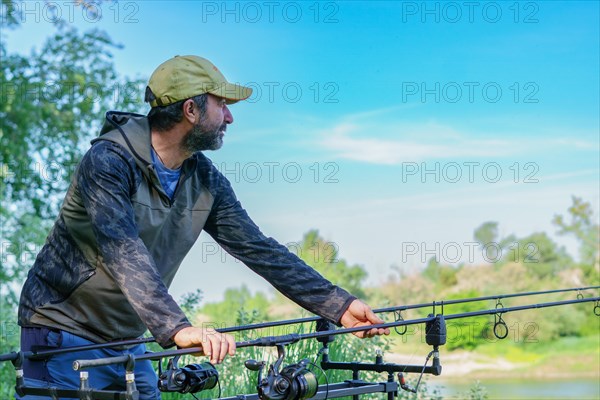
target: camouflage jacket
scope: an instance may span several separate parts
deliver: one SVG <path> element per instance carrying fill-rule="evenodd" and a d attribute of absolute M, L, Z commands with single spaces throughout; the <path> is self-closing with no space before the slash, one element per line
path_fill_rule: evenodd
<path fill-rule="evenodd" d="M 198 152 L 183 162 L 180 179 L 172 201 L 163 191 L 151 161 L 150 131 L 147 119 L 141 115 L 110 112 L 100 136 L 93 141 L 91 149 L 84 155 L 74 175 L 57 220 L 29 273 L 22 292 L 19 308 L 19 324 L 24 327 L 43 326 L 65 330 L 96 342 L 138 337 L 148 328 L 162 347 L 173 346 L 172 336 L 179 330 L 191 325 L 168 291 L 177 269 L 203 229 L 223 248 L 273 285 L 278 290 L 304 308 L 336 323 L 354 297 L 325 279 L 286 248 L 262 233 L 249 217 L 237 199 L 228 181 L 202 153 Z"/>

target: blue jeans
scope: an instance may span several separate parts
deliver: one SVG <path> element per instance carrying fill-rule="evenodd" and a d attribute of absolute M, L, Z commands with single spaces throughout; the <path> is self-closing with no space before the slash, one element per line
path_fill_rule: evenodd
<path fill-rule="evenodd" d="M 129 354 L 140 355 L 147 351 L 144 343 L 130 348 L 121 350 L 110 348 L 73 352 L 55 355 L 44 361 L 28 361 L 24 369 L 26 386 L 37 387 L 45 387 L 52 386 L 63 389 L 79 389 L 79 372 L 72 369 L 73 361 L 79 360 L 121 356 Z M 89 386 L 95 390 L 125 390 L 125 367 L 122 363 L 89 369 Z M 44 346 L 49 349 L 89 345 L 94 343 L 88 340 L 64 331 L 54 331 L 43 328 L 22 328 L 22 351 L 30 350 L 31 341 L 31 335 L 29 340 L 24 340 L 24 334 L 31 333 L 31 329 L 41 329 L 46 343 L 38 343 L 37 346 Z M 136 361 L 134 370 L 136 387 L 140 395 L 139 400 L 160 400 L 161 396 L 157 386 L 157 376 L 150 360 Z M 49 400 L 51 396 L 28 396 L 20 397 L 16 394 L 15 398 L 26 400 Z"/>

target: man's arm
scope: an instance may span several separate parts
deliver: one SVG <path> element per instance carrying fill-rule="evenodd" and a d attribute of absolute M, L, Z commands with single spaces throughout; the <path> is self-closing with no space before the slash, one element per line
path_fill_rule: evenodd
<path fill-rule="evenodd" d="M 369 307 L 341 288 L 331 283 L 282 245 L 273 239 L 265 236 L 250 218 L 237 199 L 227 179 L 217 172 L 219 190 L 213 209 L 204 228 L 219 245 L 265 279 L 283 294 L 304 308 L 333 322 L 347 327 L 368 325 L 384 322 L 374 315 Z M 356 334 L 360 337 L 389 333 L 389 330 L 373 330 Z"/>

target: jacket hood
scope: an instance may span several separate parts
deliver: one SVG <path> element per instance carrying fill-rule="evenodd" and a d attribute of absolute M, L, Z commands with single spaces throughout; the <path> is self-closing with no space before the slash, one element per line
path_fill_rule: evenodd
<path fill-rule="evenodd" d="M 141 114 L 120 112 L 116 111 L 108 111 L 106 115 L 105 121 L 98 137 L 92 140 L 92 144 L 100 140 L 108 140 L 119 144 L 126 148 L 134 157 L 138 165 L 144 170 L 152 165 L 151 150 L 151 133 L 149 123 L 147 117 Z M 123 129 L 127 124 L 127 136 Z"/>

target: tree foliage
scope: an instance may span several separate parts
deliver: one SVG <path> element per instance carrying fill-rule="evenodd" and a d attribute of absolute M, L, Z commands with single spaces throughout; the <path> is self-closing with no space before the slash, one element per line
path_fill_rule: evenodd
<path fill-rule="evenodd" d="M 558 246 L 545 232 L 536 232 L 522 238 L 518 238 L 504 255 L 503 263 L 516 262 L 524 264 L 532 274 L 540 278 L 548 276 L 554 276 L 560 271 L 567 269 L 573 265 L 573 260 L 562 246 Z"/>
<path fill-rule="evenodd" d="M 23 271 L 30 266 L 33 254 L 37 253 L 50 225 L 55 217 L 72 172 L 88 142 L 98 132 L 105 112 L 111 109 L 139 111 L 143 82 L 125 79 L 119 76 L 114 67 L 112 51 L 119 48 L 106 33 L 96 30 L 82 33 L 71 27 L 61 25 L 45 42 L 39 50 L 33 49 L 30 54 L 8 53 L 5 42 L 0 41 L 2 64 L 0 68 L 0 150 L 0 222 L 2 226 L 2 257 L 0 261 L 0 275 L 4 282 L 22 277 Z M 1 18 L 0 30 L 19 29 L 19 19 Z M 10 7 L 11 2 L 4 0 L 3 7 Z"/>
<path fill-rule="evenodd" d="M 559 228 L 558 233 L 562 235 L 572 235 L 578 240 L 580 261 L 584 267 L 590 281 L 597 283 L 600 271 L 600 227 L 594 218 L 593 212 L 590 202 L 584 202 L 580 197 L 572 196 L 572 204 L 568 210 L 568 216 L 559 215 L 555 215 L 552 222 Z"/>
<path fill-rule="evenodd" d="M 0 352 L 11 350 L 18 346 L 18 332 L 15 311 L 20 283 L 34 260 L 56 215 L 73 171 L 84 149 L 99 130 L 105 112 L 111 109 L 127 111 L 140 111 L 144 82 L 120 77 L 113 63 L 113 51 L 120 47 L 105 33 L 98 30 L 81 32 L 64 24 L 56 26 L 39 49 L 33 49 L 29 54 L 8 51 L 4 34 L 9 31 L 19 32 L 21 21 L 12 0 L 2 0 L 0 14 L 0 58 L 2 62 L 0 66 L 0 291 L 0 316 L 3 322 L 0 343 Z M 9 382 L 10 369 L 8 363 L 3 363 L 0 372 L 1 382 Z M 0 385 L 0 398 L 10 398 L 10 386 Z"/>
<path fill-rule="evenodd" d="M 487 244 L 492 243 L 497 241 L 498 235 L 498 223 L 496 222 L 489 221 L 484 223 L 480 226 L 474 231 L 474 238 L 481 246 L 485 246 Z"/>
<path fill-rule="evenodd" d="M 268 319 L 268 309 L 270 302 L 266 295 L 262 292 L 258 292 L 253 295 L 245 284 L 238 288 L 230 288 L 225 291 L 223 300 L 219 302 L 215 302 L 207 303 L 198 310 L 203 316 L 208 316 L 211 323 L 215 323 L 219 326 L 232 326 L 238 318 L 249 313 L 253 319 L 263 321 Z"/>
<path fill-rule="evenodd" d="M 301 243 L 297 248 L 290 248 L 291 251 L 297 252 L 297 255 L 316 270 L 327 279 L 358 297 L 364 297 L 364 282 L 367 276 L 366 270 L 361 265 L 350 265 L 343 259 L 339 258 L 339 247 L 335 242 L 327 241 L 319 235 L 318 230 L 310 230 L 305 234 Z"/>
<path fill-rule="evenodd" d="M 433 256 L 428 262 L 426 267 L 423 272 L 423 276 L 427 278 L 436 284 L 436 286 L 443 287 L 449 287 L 454 285 L 457 283 L 456 274 L 458 268 L 448 265 L 443 265 L 438 262 Z"/>

